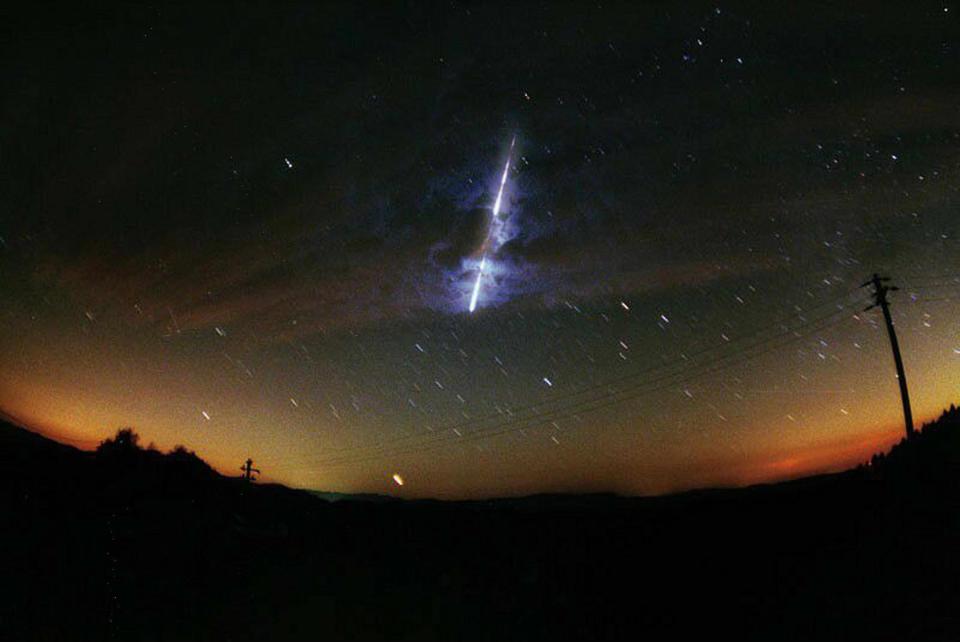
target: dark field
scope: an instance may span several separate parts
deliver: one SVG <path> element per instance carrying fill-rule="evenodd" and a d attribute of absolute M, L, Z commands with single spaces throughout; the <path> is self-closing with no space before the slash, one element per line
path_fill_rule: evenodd
<path fill-rule="evenodd" d="M 575 639 L 958 639 L 960 629 L 960 417 L 953 411 L 875 464 L 841 474 L 739 490 L 706 491 L 666 497 L 548 496 L 480 502 L 322 501 L 309 493 L 221 477 L 188 452 L 170 455 L 136 449 L 85 454 L 6 424 L 0 428 L 4 455 L 2 561 L 3 591 L 0 627 L 11 640 L 117 639 L 122 640 Z"/>

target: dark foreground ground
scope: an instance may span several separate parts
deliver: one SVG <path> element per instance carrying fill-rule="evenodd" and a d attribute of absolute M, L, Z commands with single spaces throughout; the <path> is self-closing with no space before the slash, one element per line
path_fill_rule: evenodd
<path fill-rule="evenodd" d="M 0 425 L 0 509 L 0 639 L 92 640 L 613 639 L 766 639 L 960 639 L 960 413 L 952 412 L 871 466 L 847 473 L 743 490 L 701 492 L 663 498 L 545 497 L 477 503 L 323 501 L 307 493 L 220 477 L 189 454 L 167 455 L 137 450 L 82 453 L 6 424 Z"/>

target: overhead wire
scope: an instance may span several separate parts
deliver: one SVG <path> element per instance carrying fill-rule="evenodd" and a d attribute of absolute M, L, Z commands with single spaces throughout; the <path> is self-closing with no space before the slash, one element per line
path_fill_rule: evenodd
<path fill-rule="evenodd" d="M 506 418 L 502 413 L 449 425 L 439 431 L 409 435 L 384 443 L 339 450 L 331 453 L 317 461 L 316 465 L 330 466 L 357 462 L 373 458 L 419 451 L 426 447 L 461 443 L 503 434 L 500 428 L 516 431 L 516 426 L 531 423 L 540 424 L 598 410 L 677 383 L 684 380 L 690 380 L 731 367 L 793 342 L 804 335 L 797 334 L 802 328 L 807 334 L 821 330 L 838 320 L 834 317 L 843 316 L 849 309 L 841 306 L 827 314 L 811 320 L 806 318 L 797 328 L 785 329 L 779 334 L 757 341 L 737 353 L 723 355 L 712 361 L 699 364 L 691 370 L 687 365 L 690 361 L 650 368 L 543 402 L 535 403 L 513 411 Z M 574 403 L 565 403 L 588 392 L 633 379 L 640 375 L 680 366 L 679 370 L 664 373 L 652 379 L 642 381 L 619 390 L 608 391 Z M 491 420 L 500 419 L 499 423 L 466 433 L 460 432 L 460 428 Z M 848 292 L 840 297 L 824 302 L 812 309 L 818 309 L 830 304 L 838 304 L 852 292 Z M 691 356 L 708 353 L 718 349 L 730 347 L 732 342 L 700 351 Z M 760 334 L 738 336 L 738 341 Z M 779 343 L 770 348 L 765 347 L 778 339 Z M 535 413 L 528 416 L 523 415 L 529 412 Z M 799 316 L 793 315 L 791 321 Z"/>
<path fill-rule="evenodd" d="M 450 432 L 493 420 L 503 419 L 504 413 L 513 416 L 530 411 L 542 411 L 554 403 L 583 395 L 636 379 L 642 376 L 656 373 L 661 370 L 678 368 L 687 372 L 695 359 L 733 348 L 743 341 L 760 335 L 779 325 L 782 329 L 784 324 L 804 319 L 804 314 L 809 314 L 830 305 L 838 305 L 859 289 L 854 288 L 820 303 L 806 310 L 783 316 L 764 328 L 740 335 L 721 344 L 713 344 L 688 354 L 681 353 L 682 361 L 645 367 L 626 374 L 547 399 L 525 405 L 470 418 L 433 429 L 428 434 L 416 433 L 400 436 L 384 442 L 347 447 L 330 451 L 330 454 L 339 454 L 381 447 L 391 444 L 435 435 L 441 432 Z"/>

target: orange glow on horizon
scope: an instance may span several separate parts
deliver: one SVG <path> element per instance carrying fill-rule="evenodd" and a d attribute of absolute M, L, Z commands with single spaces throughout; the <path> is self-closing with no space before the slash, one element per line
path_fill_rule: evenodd
<path fill-rule="evenodd" d="M 548 424 L 462 446 L 454 443 L 425 457 L 417 452 L 375 457 L 347 466 L 324 466 L 322 458 L 343 448 L 368 447 L 382 435 L 427 433 L 423 419 L 411 419 L 395 406 L 363 414 L 331 408 L 325 391 L 338 384 L 338 369 L 304 384 L 310 373 L 284 361 L 272 370 L 262 364 L 253 377 L 217 349 L 196 351 L 188 342 L 140 335 L 118 322 L 115 328 L 93 327 L 102 334 L 38 327 L 36 334 L 0 355 L 13 365 L 0 373 L 0 407 L 21 423 L 57 440 L 90 450 L 125 425 L 165 452 L 182 444 L 224 474 L 234 476 L 249 456 L 264 473 L 263 479 L 298 487 L 349 493 L 397 493 L 391 474 L 400 469 L 408 482 L 400 494 L 410 497 L 473 498 L 555 492 L 612 492 L 644 496 L 703 487 L 764 483 L 855 466 L 899 440 L 903 432 L 900 403 L 885 334 L 866 324 L 850 321 L 826 339 L 865 346 L 841 362 L 814 361 L 816 378 L 804 379 L 792 355 L 769 353 L 730 373 L 728 379 L 691 383 L 692 395 L 670 388 L 635 402 L 560 422 L 557 431 Z M 901 342 L 908 353 L 907 369 L 917 426 L 959 398 L 960 358 L 941 341 L 911 333 L 909 324 L 901 319 Z M 434 426 L 457 420 L 460 404 L 437 415 Z"/>
<path fill-rule="evenodd" d="M 873 454 L 886 451 L 903 438 L 903 426 L 891 422 L 887 427 L 850 436 L 838 436 L 834 439 L 787 451 L 773 451 L 769 454 L 757 454 L 753 460 L 713 462 L 721 468 L 718 475 L 704 477 L 704 483 L 672 483 L 638 494 L 659 494 L 689 490 L 704 487 L 738 487 L 783 481 L 820 474 L 846 470 L 868 461 Z M 105 430 L 82 420 L 69 425 L 58 422 L 5 413 L 10 421 L 50 439 L 88 451 L 95 450 L 102 440 L 111 436 L 119 426 Z M 185 443 L 185 447 L 193 451 L 217 471 L 228 476 L 237 476 L 232 459 L 228 459 L 212 448 L 205 448 L 201 445 Z M 145 447 L 152 445 L 163 451 L 170 451 L 176 444 L 157 444 L 148 432 L 143 432 L 134 425 Z M 261 475 L 261 481 L 268 483 L 282 483 L 295 486 L 308 487 L 294 483 L 283 475 Z M 923 419 L 917 421 L 917 428 L 939 416 L 941 410 L 925 414 Z M 404 486 L 395 473 L 389 478 L 399 486 Z M 363 492 L 361 488 L 344 492 Z M 621 494 L 632 494 L 620 490 Z"/>

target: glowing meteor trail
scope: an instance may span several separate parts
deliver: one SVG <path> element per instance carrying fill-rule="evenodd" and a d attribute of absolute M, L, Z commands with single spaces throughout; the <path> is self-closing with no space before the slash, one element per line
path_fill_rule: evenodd
<path fill-rule="evenodd" d="M 502 174 L 496 199 L 493 208 L 490 228 L 488 228 L 488 234 L 483 245 L 483 252 L 475 283 L 473 288 L 469 306 L 469 312 L 472 313 L 475 311 L 479 294 L 481 282 L 485 265 L 487 248 L 489 243 L 489 234 L 494 222 L 499 215 L 501 207 L 503 193 L 509 170 L 516 137 L 514 136 L 511 141 L 510 149 L 508 155 Z"/>
<path fill-rule="evenodd" d="M 476 307 L 482 276 L 485 265 L 486 256 L 484 255 L 481 259 L 476 280 L 473 288 L 469 306 L 469 310 L 472 314 Z"/>
<path fill-rule="evenodd" d="M 501 178 L 498 191 L 493 210 L 493 218 L 498 217 L 501 206 L 503 191 L 507 178 L 515 142 L 515 135 L 511 141 L 510 149 Z"/>

